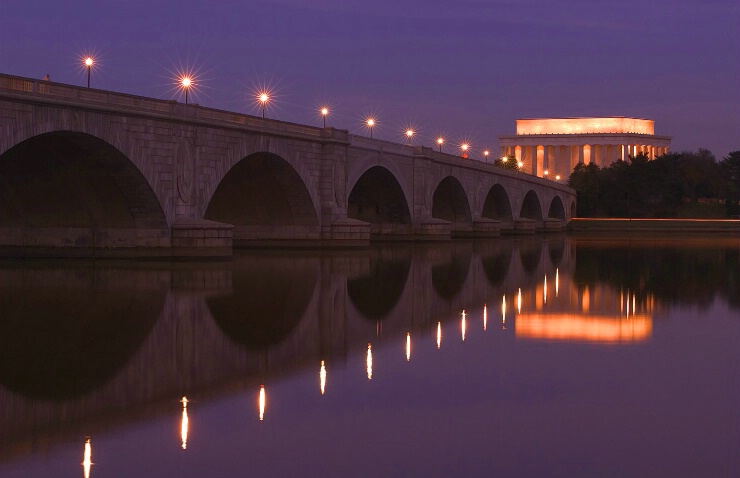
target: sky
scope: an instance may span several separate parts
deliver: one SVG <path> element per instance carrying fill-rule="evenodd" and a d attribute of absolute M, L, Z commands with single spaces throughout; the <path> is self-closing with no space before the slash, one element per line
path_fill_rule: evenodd
<path fill-rule="evenodd" d="M 326 124 L 362 135 L 364 119 L 371 115 L 377 119 L 374 137 L 401 142 L 409 125 L 418 132 L 413 142 L 431 146 L 438 135 L 445 136 L 449 149 L 463 141 L 471 141 L 473 154 L 498 146 L 498 136 L 514 134 L 517 118 L 597 116 L 625 116 L 654 119 L 656 134 L 673 136 L 672 150 L 710 149 L 719 159 L 740 148 L 740 3 L 736 0 L 421 0 L 279 0 L 275 1 L 117 0 L 0 0 L 0 73 L 35 78 L 49 74 L 53 81 L 85 86 L 87 79 L 81 58 L 92 53 L 96 60 L 91 79 L 92 87 L 165 99 L 185 99 L 175 86 L 178 72 L 188 68 L 196 73 L 191 101 L 207 107 L 260 115 L 254 92 L 264 87 L 272 91 L 267 117 L 320 126 L 319 108 L 328 103 L 331 112 Z"/>

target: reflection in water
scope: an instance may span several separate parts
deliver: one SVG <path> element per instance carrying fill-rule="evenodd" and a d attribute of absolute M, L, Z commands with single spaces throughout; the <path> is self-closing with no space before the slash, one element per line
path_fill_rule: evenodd
<path fill-rule="evenodd" d="M 506 308 L 507 310 L 506 303 L 506 296 L 504 293 L 502 300 L 501 310 L 502 314 L 502 329 L 505 330 L 506 318 Z"/>
<path fill-rule="evenodd" d="M 326 381 L 327 371 L 326 373 L 325 361 L 321 360 L 320 371 L 320 387 L 321 395 L 324 395 L 325 391 Z"/>
<path fill-rule="evenodd" d="M 464 310 L 463 310 L 462 314 L 461 323 L 461 329 L 462 341 L 465 341 L 466 335 L 466 314 Z"/>
<path fill-rule="evenodd" d="M 556 268 L 543 257 L 531 278 L 523 272 L 520 260 L 509 260 L 511 247 L 501 245 L 508 273 L 499 286 L 487 280 L 488 269 L 477 249 L 444 245 L 414 246 L 413 252 L 397 260 L 393 248 L 375 282 L 392 270 L 402 270 L 405 280 L 393 283 L 394 298 L 373 309 L 365 287 L 374 287 L 369 281 L 354 282 L 353 293 L 366 310 L 355 307 L 348 289 L 351 278 L 365 275 L 375 251 L 288 255 L 252 254 L 237 258 L 233 263 L 178 266 L 161 265 L 64 267 L 0 267 L 0 465 L 23 455 L 53 452 L 58 443 L 74 440 L 71 462 L 77 461 L 79 436 L 96 435 L 100 455 L 101 436 L 90 424 L 111 429 L 163 411 L 173 419 L 171 399 L 183 390 L 208 392 L 217 396 L 249 385 L 264 382 L 267 369 L 272 380 L 304 369 L 315 387 L 315 362 L 320 361 L 320 391 L 325 395 L 327 364 L 360 359 L 365 343 L 367 380 L 372 380 L 373 356 L 372 343 L 381 322 L 364 320 L 367 311 L 393 311 L 382 320 L 383 332 L 389 353 L 397 357 L 398 340 L 406 336 L 406 361 L 411 359 L 411 334 L 422 334 L 415 364 L 433 344 L 425 338 L 437 321 L 436 346 L 440 350 L 443 325 L 453 331 L 458 316 L 466 349 L 484 343 L 502 350 L 516 345 L 509 335 L 492 329 L 486 341 L 468 341 L 467 310 L 483 308 L 483 330 L 487 330 L 487 302 L 501 295 L 502 330 L 507 330 L 507 312 L 512 314 L 516 339 L 584 342 L 594 344 L 644 343 L 652 339 L 654 307 L 661 311 L 673 302 L 702 304 L 720 298 L 737 305 L 738 258 L 733 249 L 674 250 L 672 256 L 659 249 L 633 249 L 630 261 L 624 245 L 571 247 L 569 242 Z M 186 450 L 189 429 L 188 398 L 182 397 L 181 447 Z M 264 422 L 266 391 L 264 384 L 259 389 L 259 420 Z M 657 255 L 680 280 L 671 280 L 650 256 Z M 90 440 L 85 443 L 85 476 L 90 476 Z M 548 302 L 548 277 L 555 268 L 555 285 Z M 489 257 L 497 257 L 492 245 L 482 247 Z M 202 450 L 191 445 L 188 458 Z M 333 375 L 334 383 L 345 385 L 340 375 Z M 199 404 L 198 423 L 206 416 Z M 510 311 L 506 299 L 516 293 Z M 333 374 L 342 374 L 341 367 L 333 367 Z M 253 418 L 253 401 L 246 413 Z M 669 284 L 656 283 L 656 275 Z M 619 256 L 622 266 L 610 256 Z"/>
<path fill-rule="evenodd" d="M 90 437 L 86 437 L 86 439 L 84 447 L 83 460 L 82 464 L 83 468 L 83 474 L 84 478 L 90 478 L 91 474 L 91 465 L 93 464 L 91 460 L 91 441 Z"/>
<path fill-rule="evenodd" d="M 359 312 L 368 319 L 380 321 L 386 318 L 396 305 L 404 291 L 411 267 L 412 262 L 410 250 L 400 249 L 399 254 L 406 256 L 401 260 L 385 258 L 382 253 L 370 259 L 370 270 L 368 274 L 355 278 L 348 278 L 347 283 L 347 292 L 348 296 Z"/>
<path fill-rule="evenodd" d="M 187 397 L 183 396 L 181 402 L 183 407 L 182 411 L 181 426 L 181 434 L 182 448 L 184 451 L 187 447 L 187 443 L 189 427 L 189 421 L 187 407 L 188 401 Z"/>
<path fill-rule="evenodd" d="M 301 321 L 314 293 L 318 279 L 320 265 L 317 260 L 288 257 L 257 256 L 249 254 L 235 259 L 234 268 L 231 276 L 232 288 L 228 292 L 215 295 L 207 298 L 206 302 L 216 323 L 232 340 L 251 350 L 262 350 L 282 342 Z"/>
<path fill-rule="evenodd" d="M 536 339 L 558 341 L 573 341 L 603 343 L 639 342 L 649 339 L 652 334 L 652 318 L 647 315 L 634 315 L 628 319 L 610 316 L 562 314 L 533 314 L 524 314 L 517 317 L 515 328 L 516 339 Z"/>
<path fill-rule="evenodd" d="M 266 403 L 266 397 L 265 386 L 261 384 L 259 394 L 259 420 L 262 421 L 264 420 L 265 407 Z"/>
<path fill-rule="evenodd" d="M 100 387 L 117 374 L 148 336 L 162 311 L 167 292 L 161 285 L 163 271 L 134 269 L 111 271 L 84 261 L 71 267 L 31 262 L 0 269 L 0 312 L 0 384 L 27 397 L 56 400 L 79 397 Z"/>
<path fill-rule="evenodd" d="M 522 297 L 521 288 L 518 288 L 517 301 L 517 313 L 521 314 L 522 301 Z"/>

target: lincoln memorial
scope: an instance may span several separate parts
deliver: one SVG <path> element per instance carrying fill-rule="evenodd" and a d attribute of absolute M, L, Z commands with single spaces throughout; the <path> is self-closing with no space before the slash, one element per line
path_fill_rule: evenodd
<path fill-rule="evenodd" d="M 564 118 L 520 119 L 516 121 L 516 135 L 499 136 L 502 156 L 514 156 L 523 163 L 522 170 L 540 177 L 548 177 L 555 179 L 558 175 L 566 180 L 577 163 L 593 163 L 601 167 L 607 166 L 618 160 L 625 160 L 629 156 L 635 156 L 642 153 L 652 159 L 667 153 L 670 147 L 671 137 L 654 135 L 654 120 L 623 117 L 610 117 L 594 118 Z"/>

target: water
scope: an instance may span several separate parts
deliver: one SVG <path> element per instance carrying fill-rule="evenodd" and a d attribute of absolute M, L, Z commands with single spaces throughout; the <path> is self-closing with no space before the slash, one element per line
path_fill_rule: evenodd
<path fill-rule="evenodd" d="M 8 261 L 0 263 L 0 477 L 322 476 L 357 477 L 460 476 L 740 476 L 740 239 L 578 239 L 556 236 L 432 245 L 393 245 L 357 251 L 240 252 L 231 263 Z"/>

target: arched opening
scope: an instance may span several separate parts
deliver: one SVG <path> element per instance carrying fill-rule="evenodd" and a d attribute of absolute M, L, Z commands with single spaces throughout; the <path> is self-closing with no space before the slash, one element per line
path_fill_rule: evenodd
<path fill-rule="evenodd" d="M 163 282 L 160 271 L 129 269 L 96 268 L 89 262 L 57 264 L 53 267 L 43 264 L 0 269 L 0 308 L 2 315 L 0 322 L 0 383 L 7 388 L 28 397 L 57 400 L 82 396 L 99 388 L 115 377 L 146 340 L 162 312 L 169 285 Z"/>
<path fill-rule="evenodd" d="M 300 176 L 287 161 L 272 153 L 260 152 L 248 156 L 232 167 L 219 184 L 210 201 L 204 218 L 234 225 L 233 236 L 235 246 L 255 244 L 269 240 L 320 239 L 320 231 L 318 217 L 312 200 L 307 189 Z"/>
<path fill-rule="evenodd" d="M 457 231 L 467 231 L 472 230 L 472 217 L 467 197 L 463 188 L 459 181 L 452 176 L 448 176 L 441 181 L 434 192 L 433 197 L 432 216 L 436 218 L 452 222 L 453 234 Z"/>
<path fill-rule="evenodd" d="M 501 184 L 495 184 L 489 191 L 485 201 L 481 216 L 483 217 L 510 223 L 513 219 L 512 210 L 508 195 Z"/>
<path fill-rule="evenodd" d="M 557 196 L 555 196 L 552 201 L 549 208 L 548 214 L 548 218 L 552 218 L 556 219 L 565 220 L 565 210 L 561 199 Z"/>
<path fill-rule="evenodd" d="M 348 217 L 371 223 L 371 238 L 376 238 L 398 234 L 411 234 L 411 217 L 408 205 L 399 182 L 389 170 L 380 166 L 374 166 L 369 169 L 360 177 L 350 193 L 348 200 Z"/>
<path fill-rule="evenodd" d="M 542 209 L 540 201 L 536 193 L 531 189 L 526 195 L 523 201 L 520 213 L 520 218 L 530 219 L 536 221 L 537 227 L 541 227 L 543 218 L 542 213 Z"/>
<path fill-rule="evenodd" d="M 432 284 L 436 292 L 442 299 L 451 300 L 455 298 L 462 290 L 468 275 L 472 258 L 472 249 L 465 248 L 461 250 L 453 250 L 449 262 L 432 266 Z"/>
<path fill-rule="evenodd" d="M 0 246 L 54 248 L 62 254 L 69 248 L 77 249 L 75 254 L 95 255 L 95 249 L 169 246 L 170 233 L 166 218 L 157 197 L 144 176 L 126 156 L 111 145 L 96 137 L 78 132 L 59 131 L 38 135 L 18 144 L 0 156 Z"/>
<path fill-rule="evenodd" d="M 370 320 L 382 320 L 394 309 L 401 297 L 408 278 L 411 266 L 411 256 L 404 260 L 399 260 L 399 258 L 385 259 L 382 256 L 371 261 L 369 274 L 348 280 L 347 285 L 348 296 L 361 315 Z"/>
<path fill-rule="evenodd" d="M 319 265 L 317 260 L 287 257 L 249 256 L 237 258 L 232 275 L 232 295 L 207 298 L 207 305 L 216 323 L 226 335 L 249 350 L 260 351 L 282 343 L 296 327 L 304 316 L 313 295 L 318 281 Z"/>

